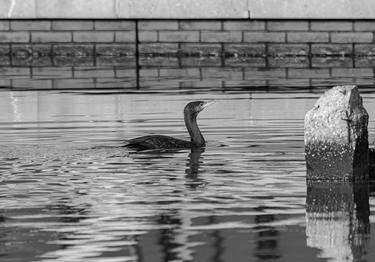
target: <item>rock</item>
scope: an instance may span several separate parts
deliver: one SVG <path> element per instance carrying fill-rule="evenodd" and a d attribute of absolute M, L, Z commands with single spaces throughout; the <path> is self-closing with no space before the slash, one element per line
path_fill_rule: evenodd
<path fill-rule="evenodd" d="M 359 91 L 356 86 L 337 86 L 327 91 L 326 91 L 316 103 L 313 109 L 308 112 L 305 117 L 305 149 L 307 169 L 307 180 L 354 181 L 363 180 L 368 179 L 369 160 L 368 137 L 368 114 L 363 105 Z"/>

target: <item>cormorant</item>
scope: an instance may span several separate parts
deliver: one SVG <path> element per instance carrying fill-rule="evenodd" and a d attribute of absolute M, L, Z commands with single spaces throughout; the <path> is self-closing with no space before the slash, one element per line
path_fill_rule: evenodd
<path fill-rule="evenodd" d="M 208 106 L 214 103 L 214 101 L 194 101 L 187 104 L 184 109 L 184 116 L 185 124 L 190 136 L 190 141 L 183 140 L 174 138 L 169 136 L 159 135 L 152 135 L 144 136 L 136 138 L 129 140 L 125 146 L 131 148 L 138 150 L 163 149 L 173 149 L 192 148 L 196 148 L 205 147 L 205 141 L 200 131 L 196 120 L 198 113 Z"/>

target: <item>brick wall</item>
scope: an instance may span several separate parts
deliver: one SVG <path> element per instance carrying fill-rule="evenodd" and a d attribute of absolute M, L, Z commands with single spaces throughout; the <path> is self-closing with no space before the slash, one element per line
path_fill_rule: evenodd
<path fill-rule="evenodd" d="M 95 88 L 135 88 L 139 82 L 144 87 L 156 86 L 162 80 L 168 80 L 173 85 L 184 87 L 223 85 L 230 86 L 261 85 L 272 86 L 273 77 L 281 77 L 285 79 L 285 85 L 295 84 L 296 80 L 288 83 L 288 79 L 306 81 L 310 84 L 322 78 L 346 78 L 355 77 L 372 78 L 375 53 L 374 35 L 375 29 L 375 21 L 360 21 L 344 20 L 332 21 L 308 20 L 142 20 L 0 20 L 0 71 L 1 76 L 0 86 L 10 86 L 17 88 Z M 266 74 L 270 75 L 268 81 L 263 79 Z"/>

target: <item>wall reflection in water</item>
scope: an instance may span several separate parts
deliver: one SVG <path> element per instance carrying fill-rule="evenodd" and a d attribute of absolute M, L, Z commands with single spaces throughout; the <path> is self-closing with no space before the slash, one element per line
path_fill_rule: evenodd
<path fill-rule="evenodd" d="M 306 209 L 306 227 L 307 245 L 313 248 L 317 248 L 321 250 L 320 257 L 329 258 L 333 261 L 362 261 L 362 258 L 365 253 L 370 231 L 369 217 L 370 213 L 369 206 L 369 189 L 367 184 L 337 183 L 308 182 L 307 190 Z"/>

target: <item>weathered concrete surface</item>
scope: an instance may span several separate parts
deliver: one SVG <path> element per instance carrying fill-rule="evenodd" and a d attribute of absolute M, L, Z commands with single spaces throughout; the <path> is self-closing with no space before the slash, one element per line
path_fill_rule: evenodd
<path fill-rule="evenodd" d="M 250 12 L 250 18 L 256 19 L 263 18 L 287 18 L 312 19 L 316 18 L 327 19 L 329 18 L 334 19 L 373 19 L 375 16 L 375 1 L 371 0 L 355 0 L 357 1 L 349 0 L 248 0 L 248 4 Z"/>
<path fill-rule="evenodd" d="M 305 117 L 305 147 L 307 170 L 307 180 L 313 180 L 355 181 L 367 179 L 369 162 L 368 151 L 368 114 L 362 103 L 362 99 L 356 86 L 337 86 L 327 91 L 316 103 L 313 109 L 308 112 Z"/>
<path fill-rule="evenodd" d="M 307 246 L 321 250 L 320 256 L 323 258 L 329 258 L 336 262 L 347 261 L 361 261 L 365 253 L 367 247 L 370 230 L 370 225 L 369 218 L 370 214 L 369 199 L 369 188 L 367 183 L 318 183 L 314 182 L 307 185 L 306 209 L 306 226 Z"/>
<path fill-rule="evenodd" d="M 182 18 L 248 18 L 248 11 L 247 0 L 146 0 L 0 0 L 0 18 L 76 18 L 125 18 L 161 18 L 165 19 Z"/>

